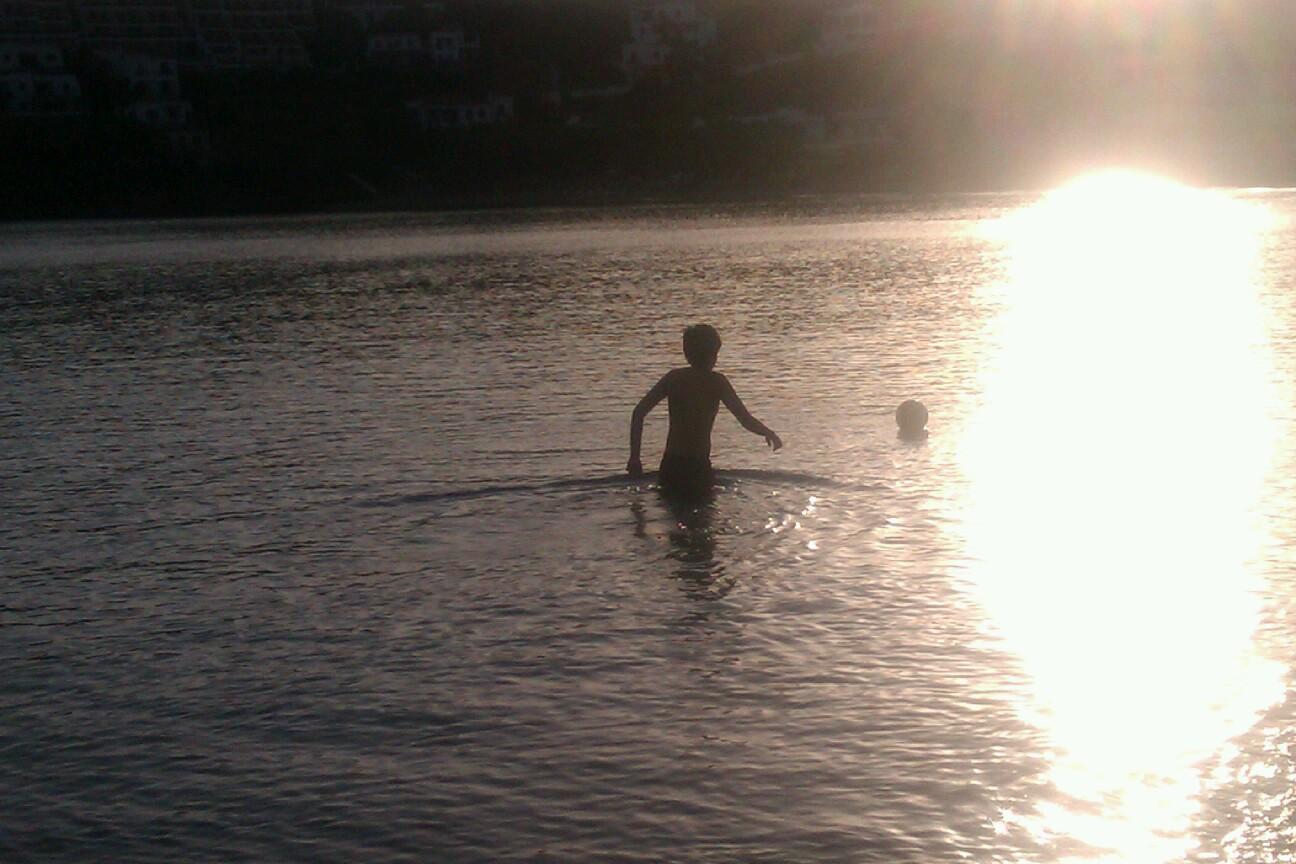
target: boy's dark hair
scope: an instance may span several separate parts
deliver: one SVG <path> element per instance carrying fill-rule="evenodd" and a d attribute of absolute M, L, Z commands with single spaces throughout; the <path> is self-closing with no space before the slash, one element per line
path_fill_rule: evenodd
<path fill-rule="evenodd" d="M 711 368 L 714 364 L 722 343 L 717 330 L 712 326 L 705 324 L 695 324 L 686 328 L 683 333 L 683 352 L 690 365 L 696 368 Z"/>

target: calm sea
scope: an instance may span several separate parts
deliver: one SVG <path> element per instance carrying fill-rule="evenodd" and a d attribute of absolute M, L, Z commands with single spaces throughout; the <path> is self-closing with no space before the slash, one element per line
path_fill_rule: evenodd
<path fill-rule="evenodd" d="M 889 198 L 767 207 L 0 225 L 0 861 L 596 862 L 1281 861 L 1296 855 L 1296 192 L 1196 192 L 1128 178 L 1048 197 Z M 681 362 L 679 331 L 694 321 L 713 322 L 725 339 L 718 367 L 787 446 L 776 455 L 721 411 L 714 446 L 722 484 L 710 504 L 680 510 L 623 476 L 631 408 L 660 375 Z M 891 412 L 907 397 L 928 404 L 930 438 L 899 442 Z M 664 405 L 648 419 L 644 462 L 656 464 L 666 430 Z"/>

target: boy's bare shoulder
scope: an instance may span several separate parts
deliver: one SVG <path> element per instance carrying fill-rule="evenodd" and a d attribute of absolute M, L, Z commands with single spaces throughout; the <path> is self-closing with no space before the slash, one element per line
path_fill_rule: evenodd
<path fill-rule="evenodd" d="M 662 375 L 654 386 L 654 390 L 656 390 L 664 395 L 668 393 L 678 385 L 680 369 L 670 369 Z"/>
<path fill-rule="evenodd" d="M 732 389 L 727 377 L 723 374 L 714 370 L 709 370 L 704 373 L 702 380 L 704 389 L 712 396 L 716 398 L 724 398 L 725 394 Z"/>

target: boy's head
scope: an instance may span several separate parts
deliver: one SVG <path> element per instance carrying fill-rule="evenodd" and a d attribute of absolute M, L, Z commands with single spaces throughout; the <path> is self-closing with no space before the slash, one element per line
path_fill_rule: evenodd
<path fill-rule="evenodd" d="M 686 328 L 683 333 L 683 350 L 686 358 L 692 367 L 705 370 L 709 370 L 714 367 L 721 345 L 721 340 L 716 328 L 706 324 L 696 324 Z"/>
<path fill-rule="evenodd" d="M 925 435 L 925 427 L 928 420 L 928 410 L 922 403 L 916 400 L 906 400 L 899 405 L 895 413 L 895 417 L 899 430 L 900 436 L 908 438 L 915 438 Z"/>

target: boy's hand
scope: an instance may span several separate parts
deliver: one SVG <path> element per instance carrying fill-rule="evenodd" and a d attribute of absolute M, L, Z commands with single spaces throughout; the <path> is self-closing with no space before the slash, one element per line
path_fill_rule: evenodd
<path fill-rule="evenodd" d="M 783 443 L 777 434 L 770 430 L 764 437 L 767 444 L 776 452 L 781 449 Z"/>
<path fill-rule="evenodd" d="M 634 477 L 642 476 L 643 470 L 641 460 L 637 457 L 631 457 L 627 463 L 626 470 L 629 476 Z"/>

